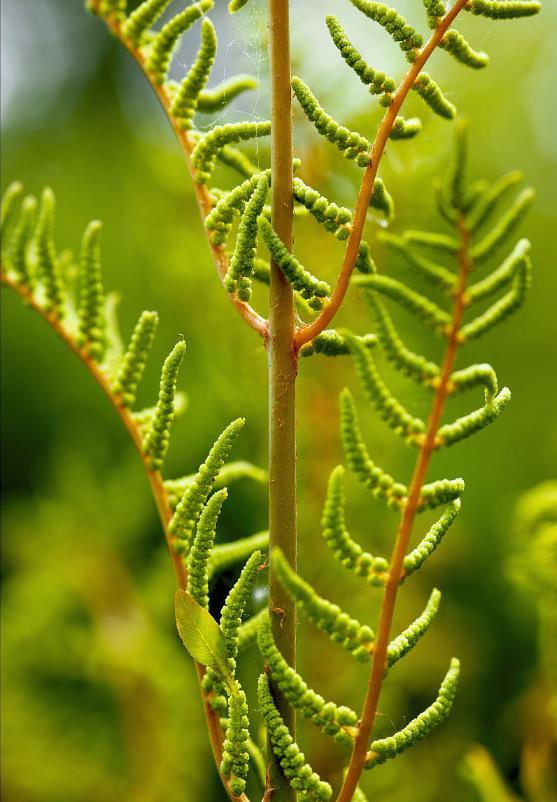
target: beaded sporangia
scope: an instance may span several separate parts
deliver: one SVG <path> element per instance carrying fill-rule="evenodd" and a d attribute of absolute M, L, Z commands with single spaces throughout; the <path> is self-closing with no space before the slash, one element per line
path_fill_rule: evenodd
<path fill-rule="evenodd" d="M 173 421 L 182 406 L 177 386 L 187 344 L 180 338 L 163 364 L 158 398 L 152 408 L 132 411 L 159 319 L 155 312 L 142 312 L 127 347 L 120 341 L 112 294 L 105 294 L 101 271 L 100 222 L 89 223 L 82 238 L 77 299 L 69 292 L 54 239 L 55 197 L 49 188 L 37 200 L 16 183 L 7 188 L 2 205 L 2 280 L 53 327 L 96 378 L 130 434 L 149 479 L 176 574 L 176 618 L 180 636 L 196 665 L 215 763 L 229 799 L 248 802 L 247 792 L 262 800 L 365 802 L 362 773 L 400 755 L 445 721 L 455 700 L 461 664 L 447 655 L 447 671 L 430 706 L 390 737 L 374 736 L 381 689 L 390 672 L 427 632 L 441 605 L 441 591 L 433 589 L 421 613 L 399 635 L 391 631 L 398 590 L 432 556 L 460 512 L 464 482 L 460 477 L 428 480 L 430 462 L 436 451 L 470 437 L 497 420 L 511 397 L 489 364 L 455 365 L 462 349 L 516 312 L 525 301 L 531 278 L 528 239 L 512 240 L 534 196 L 531 189 L 518 190 L 520 175 L 514 172 L 492 182 L 468 180 L 466 123 L 459 119 L 453 124 L 454 156 L 435 190 L 440 225 L 435 231 L 397 230 L 394 198 L 378 173 L 387 144 L 412 140 L 425 124 L 400 112 L 411 90 L 436 114 L 450 122 L 458 111 L 425 66 L 438 48 L 473 70 L 485 69 L 489 60 L 452 27 L 462 12 L 495 22 L 532 16 L 542 9 L 539 0 L 422 0 L 430 37 L 425 37 L 390 6 L 371 0 L 348 0 L 370 23 L 376 23 L 396 41 L 409 65 L 399 81 L 366 62 L 335 15 L 323 20 L 340 58 L 384 110 L 373 141 L 337 122 L 302 77 L 290 77 L 289 0 L 269 0 L 271 120 L 217 124 L 203 132 L 195 127 L 196 113 L 221 115 L 233 98 L 256 87 L 256 80 L 244 75 L 207 88 L 217 49 L 217 31 L 208 17 L 214 0 L 191 2 L 157 27 L 171 0 L 146 0 L 129 13 L 126 0 L 89 0 L 88 6 L 137 61 L 169 118 L 189 168 L 218 275 L 239 316 L 261 337 L 268 353 L 270 406 L 269 529 L 228 545 L 215 544 L 217 523 L 231 483 L 240 476 L 267 482 L 267 473 L 250 463 L 228 461 L 245 421 L 237 418 L 221 433 L 197 472 L 174 480 L 161 475 Z M 296 563 L 295 380 L 300 356 L 349 356 L 370 406 L 417 456 L 409 482 L 400 481 L 375 464 L 361 433 L 357 406 L 349 389 L 340 394 L 340 435 L 346 464 L 333 467 L 324 496 L 321 535 L 335 558 L 361 582 L 359 592 L 383 594 L 378 621 L 362 623 L 320 594 L 298 572 Z M 326 701 L 295 669 L 297 610 L 359 662 L 369 665 L 369 679 L 360 710 Z M 353 209 L 340 206 L 304 181 L 304 164 L 293 157 L 290 119 L 295 101 L 319 134 L 361 172 L 361 186 Z M 350 533 L 345 522 L 345 469 L 399 516 L 391 557 L 366 550 Z M 344 243 L 344 258 L 334 285 L 315 275 L 292 250 L 294 220 L 311 216 L 324 233 Z M 312 722 L 346 751 L 343 776 L 320 778 L 296 743 L 295 713 Z M 429 418 L 417 418 L 390 390 L 378 367 L 378 350 L 396 370 L 432 394 Z M 390 309 L 402 308 L 446 343 L 441 363 L 413 350 L 400 336 Z M 351 286 L 363 294 L 375 323 L 372 334 L 329 328 Z M 181 83 L 168 80 L 169 67 L 181 37 L 195 25 L 201 38 L 197 54 Z M 209 611 L 211 588 L 221 572 L 244 563 L 216 621 Z M 244 651 L 257 643 L 262 671 L 256 689 L 243 689 L 236 669 Z M 482 404 L 459 419 L 443 422 L 447 400 L 469 390 L 483 391 Z M 256 580 L 265 571 L 269 580 L 269 609 L 243 620 Z M 270 137 L 271 167 L 255 165 L 241 143 Z M 251 306 L 254 281 L 268 287 L 269 318 Z M 235 187 L 225 192 L 212 183 L 218 165 L 239 176 Z M 362 238 L 370 207 L 389 224 L 388 230 L 371 229 L 368 242 Z M 388 253 L 405 260 L 407 281 L 390 277 Z M 253 714 L 267 726 L 267 748 L 256 739 Z M 383 265 L 374 261 L 374 245 L 379 239 L 387 256 Z M 420 513 L 435 510 L 438 518 L 431 526 L 422 526 Z M 230 13 L 242 10 L 248 0 L 231 0 Z"/>

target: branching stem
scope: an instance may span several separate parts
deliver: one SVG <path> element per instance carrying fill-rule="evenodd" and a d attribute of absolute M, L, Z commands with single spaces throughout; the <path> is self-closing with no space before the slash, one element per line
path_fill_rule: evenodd
<path fill-rule="evenodd" d="M 403 563 L 408 547 L 419 504 L 420 497 L 436 442 L 437 434 L 443 414 L 446 400 L 450 390 L 450 379 L 459 345 L 458 333 L 462 321 L 468 277 L 472 266 L 470 256 L 470 238 L 465 219 L 461 214 L 458 225 L 460 242 L 459 256 L 459 278 L 455 293 L 451 323 L 447 335 L 448 342 L 445 353 L 438 387 L 432 406 L 424 439 L 419 454 L 409 488 L 408 497 L 403 510 L 390 562 L 388 577 L 384 590 L 373 656 L 373 662 L 358 733 L 353 749 L 349 766 L 337 802 L 351 802 L 365 764 L 367 752 L 376 718 L 380 694 L 385 672 L 386 658 L 398 590 L 403 574 Z"/>
<path fill-rule="evenodd" d="M 410 67 L 397 90 L 392 103 L 387 110 L 378 129 L 371 151 L 370 162 L 364 173 L 355 208 L 350 232 L 340 272 L 332 295 L 329 302 L 314 321 L 298 329 L 295 339 L 297 349 L 312 340 L 328 326 L 343 303 L 356 262 L 377 172 L 396 118 L 408 94 L 425 65 L 458 15 L 469 0 L 457 0 L 454 5 L 441 21 Z"/>
<path fill-rule="evenodd" d="M 187 570 L 183 560 L 174 548 L 174 540 L 169 531 L 168 525 L 172 516 L 172 510 L 160 471 L 151 468 L 142 448 L 143 437 L 140 429 L 129 410 L 112 391 L 109 382 L 97 363 L 92 359 L 85 348 L 80 348 L 71 333 L 54 313 L 45 311 L 28 289 L 15 281 L 2 269 L 0 276 L 2 283 L 17 293 L 27 306 L 39 314 L 82 362 L 98 384 L 118 414 L 135 447 L 150 485 L 173 566 L 178 588 L 187 589 Z M 212 750 L 217 768 L 219 770 L 224 739 L 219 716 L 211 709 L 207 696 L 202 692 L 205 713 Z M 230 799 L 236 802 L 249 802 L 246 796 L 237 797 L 233 795 L 228 786 L 227 780 L 221 775 L 221 779 Z M 195 664 L 200 684 L 205 671 L 202 665 Z"/>

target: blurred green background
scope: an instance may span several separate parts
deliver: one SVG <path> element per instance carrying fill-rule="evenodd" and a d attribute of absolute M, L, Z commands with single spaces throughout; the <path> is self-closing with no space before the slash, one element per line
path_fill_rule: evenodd
<path fill-rule="evenodd" d="M 3 481 L 3 798 L 8 802 L 215 802 L 224 798 L 212 768 L 193 669 L 176 636 L 173 620 L 173 579 L 144 475 L 119 422 L 84 369 L 37 317 L 6 291 L 2 315 Z M 462 657 L 462 685 L 451 720 L 429 740 L 364 778 L 371 799 L 383 802 L 504 802 L 518 797 L 531 802 L 556 802 L 556 786 L 548 768 L 555 757 L 555 707 L 551 708 L 556 589 L 555 490 L 549 486 L 524 500 L 524 494 L 555 474 L 557 452 L 555 299 L 557 295 L 553 226 L 557 224 L 556 52 L 557 8 L 548 1 L 540 18 L 503 25 L 467 18 L 460 26 L 476 47 L 488 49 L 493 61 L 486 74 L 476 75 L 439 53 L 431 70 L 470 121 L 473 174 L 491 179 L 518 167 L 537 190 L 537 200 L 523 230 L 533 241 L 535 278 L 527 308 L 469 350 L 462 363 L 489 361 L 513 392 L 513 402 L 495 427 L 436 458 L 431 477 L 464 476 L 467 484 L 462 515 L 438 553 L 401 593 L 396 628 L 403 627 L 420 612 L 433 585 L 443 588 L 444 600 L 436 625 L 386 683 L 378 729 L 387 735 L 430 702 L 452 654 Z M 137 69 L 78 0 L 2 0 L 2 186 L 19 177 L 33 193 L 50 184 L 58 195 L 57 245 L 75 250 L 87 221 L 102 218 L 106 288 L 121 293 L 121 328 L 127 338 L 141 308 L 158 309 L 162 320 L 139 403 L 152 404 L 162 360 L 181 332 L 189 345 L 180 384 L 190 399 L 187 414 L 176 424 L 165 472 L 169 478 L 193 471 L 222 427 L 235 416 L 245 415 L 248 423 L 233 456 L 266 465 L 266 358 L 259 341 L 234 314 L 215 277 L 185 167 L 165 119 Z M 299 384 L 300 571 L 322 592 L 368 621 L 377 614 L 377 594 L 356 585 L 330 557 L 319 537 L 319 516 L 329 470 L 340 461 L 337 397 L 346 383 L 355 391 L 372 457 L 405 482 L 414 458 L 364 404 L 349 361 L 318 358 L 301 362 Z M 372 63 L 397 76 L 404 68 L 395 45 L 376 28 L 363 22 L 345 0 L 293 0 L 295 68 L 337 118 L 371 136 L 380 112 L 328 42 L 324 14 L 336 13 Z M 415 143 L 390 144 L 382 172 L 399 210 L 392 229 L 440 225 L 433 213 L 432 181 L 444 169 L 450 150 L 451 125 L 424 113 L 424 132 Z M 243 14 L 228 18 L 223 0 L 212 14 L 222 43 L 214 80 L 238 71 L 258 74 L 262 87 L 232 105 L 227 120 L 263 118 L 268 114 L 264 7 L 253 0 Z M 303 621 L 300 625 L 300 666 L 318 692 L 359 709 L 367 673 Z M 341 161 L 296 112 L 296 146 L 304 161 L 302 176 L 338 201 L 351 206 L 357 190 L 358 169 Z M 388 552 L 397 517 L 349 483 L 349 528 L 374 553 Z M 224 541 L 266 528 L 265 488 L 241 481 L 226 505 L 219 537 Z M 298 251 L 325 279 L 334 277 L 342 253 L 341 246 L 304 221 L 297 236 Z M 300 739 L 316 770 L 337 780 L 343 754 L 303 724 Z M 354 291 L 339 320 L 362 332 L 370 329 L 369 315 Z M 412 411 L 426 414 L 428 398 L 385 370 Z M 401 325 L 415 347 L 437 356 L 440 344 L 429 341 L 415 324 L 401 317 Z M 190 33 L 173 65 L 178 77 L 191 61 L 198 35 Z M 423 28 L 420 2 L 397 0 L 399 9 Z M 255 650 L 245 660 L 245 680 L 252 686 L 261 662 Z M 376 249 L 381 268 L 399 275 L 398 264 Z M 455 416 L 477 401 L 468 396 L 452 408 Z M 269 156 L 262 141 L 256 155 L 265 164 Z M 539 535 L 550 546 L 532 551 Z M 410 111 L 424 112 L 413 97 Z"/>

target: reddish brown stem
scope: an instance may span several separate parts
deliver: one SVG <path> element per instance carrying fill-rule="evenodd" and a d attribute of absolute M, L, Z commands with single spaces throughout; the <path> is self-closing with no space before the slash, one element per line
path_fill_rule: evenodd
<path fill-rule="evenodd" d="M 371 151 L 370 162 L 365 171 L 357 199 L 349 236 L 340 272 L 332 296 L 319 315 L 314 321 L 298 329 L 295 340 L 298 349 L 313 339 L 329 325 L 341 306 L 349 286 L 351 276 L 355 268 L 374 184 L 378 169 L 397 116 L 408 94 L 426 63 L 441 41 L 449 28 L 469 0 L 457 0 L 454 6 L 441 21 L 408 70 L 382 120 L 376 135 Z"/>
<path fill-rule="evenodd" d="M 351 802 L 365 764 L 368 748 L 376 717 L 385 670 L 387 652 L 398 590 L 403 574 L 403 563 L 407 550 L 431 458 L 435 448 L 437 435 L 450 386 L 450 379 L 459 343 L 458 335 L 465 306 L 465 295 L 468 277 L 471 267 L 469 252 L 469 234 L 463 217 L 459 221 L 460 248 L 459 253 L 459 279 L 455 294 L 451 324 L 447 336 L 448 342 L 444 357 L 440 378 L 431 410 L 425 435 L 409 488 L 408 497 L 404 507 L 392 554 L 381 606 L 378 629 L 374 647 L 372 667 L 358 732 L 348 770 L 336 802 Z"/>

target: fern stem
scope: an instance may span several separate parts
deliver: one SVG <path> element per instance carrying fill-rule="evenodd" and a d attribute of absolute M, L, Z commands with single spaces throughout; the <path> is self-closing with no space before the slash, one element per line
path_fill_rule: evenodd
<path fill-rule="evenodd" d="M 293 289 L 279 266 L 272 260 L 270 270 L 270 301 L 268 344 L 269 393 L 269 515 L 270 551 L 279 546 L 291 565 L 296 566 L 296 451 L 295 428 L 297 356 L 294 347 L 295 313 Z M 272 225 L 283 244 L 291 251 L 293 234 L 292 141 L 292 103 L 290 83 L 290 69 L 289 0 L 269 0 L 271 99 L 271 157 Z M 273 635 L 278 648 L 291 666 L 295 666 L 296 650 L 296 606 L 278 580 L 271 560 L 269 578 L 269 603 Z M 297 796 L 287 782 L 269 744 L 270 778 L 275 802 L 289 802 Z M 295 739 L 295 712 L 273 682 L 271 688 L 279 713 Z"/>
<path fill-rule="evenodd" d="M 408 497 L 403 510 L 391 557 L 387 580 L 383 594 L 376 640 L 374 646 L 373 661 L 358 734 L 354 746 L 350 762 L 337 802 L 351 802 L 366 761 L 367 752 L 376 718 L 380 694 L 385 673 L 387 653 L 398 590 L 404 571 L 403 561 L 407 551 L 419 505 L 420 497 L 432 456 L 435 450 L 437 435 L 444 411 L 446 399 L 450 392 L 450 379 L 457 352 L 460 344 L 458 334 L 465 308 L 468 277 L 472 266 L 470 255 L 470 237 L 464 215 L 460 215 L 458 223 L 460 246 L 458 255 L 459 265 L 459 276 L 454 298 L 451 323 L 447 335 L 448 343 L 445 352 L 439 382 L 433 402 L 426 430 L 409 488 Z"/>
<path fill-rule="evenodd" d="M 343 303 L 358 256 L 370 200 L 373 193 L 374 185 L 380 163 L 402 105 L 420 73 L 432 54 L 441 42 L 445 34 L 459 14 L 467 4 L 468 0 L 456 0 L 454 5 L 440 22 L 408 70 L 382 120 L 372 146 L 370 162 L 365 171 L 355 207 L 353 219 L 341 268 L 332 296 L 319 315 L 314 321 L 298 329 L 295 340 L 298 349 L 321 333 L 330 323 Z"/>
<path fill-rule="evenodd" d="M 156 95 L 163 109 L 171 124 L 184 155 L 193 186 L 201 216 L 204 221 L 212 208 L 212 204 L 209 191 L 206 185 L 197 183 L 194 179 L 194 173 L 191 161 L 191 154 L 194 148 L 195 144 L 190 132 L 181 128 L 178 119 L 173 116 L 171 110 L 172 100 L 165 85 L 156 83 L 147 71 L 145 65 L 146 60 L 140 49 L 133 44 L 123 33 L 120 21 L 112 16 L 102 16 L 111 31 L 129 52 L 138 64 Z M 234 307 L 244 321 L 265 339 L 267 334 L 267 321 L 254 310 L 248 303 L 241 300 L 235 294 L 227 293 Z M 223 284 L 229 267 L 229 261 L 222 246 L 212 242 L 209 236 L 210 232 L 206 230 L 209 247 L 220 279 Z"/>
<path fill-rule="evenodd" d="M 47 311 L 38 303 L 33 294 L 23 285 L 12 280 L 2 268 L 0 276 L 1 282 L 19 295 L 27 306 L 39 314 L 82 362 L 98 384 L 118 414 L 135 447 L 149 482 L 165 537 L 175 574 L 177 587 L 185 590 L 187 586 L 187 569 L 181 557 L 174 549 L 174 539 L 169 530 L 169 523 L 172 517 L 172 509 L 160 470 L 151 468 L 147 457 L 143 452 L 143 434 L 134 419 L 133 414 L 112 391 L 111 384 L 98 365 L 89 355 L 87 347 L 80 347 L 70 332 L 53 310 Z M 210 706 L 207 696 L 202 692 L 203 703 L 212 750 L 217 768 L 220 766 L 224 736 L 220 723 L 220 718 Z M 232 802 L 249 802 L 245 795 L 238 797 L 232 794 L 225 779 L 220 776 Z M 205 666 L 195 664 L 200 685 L 205 672 Z"/>

